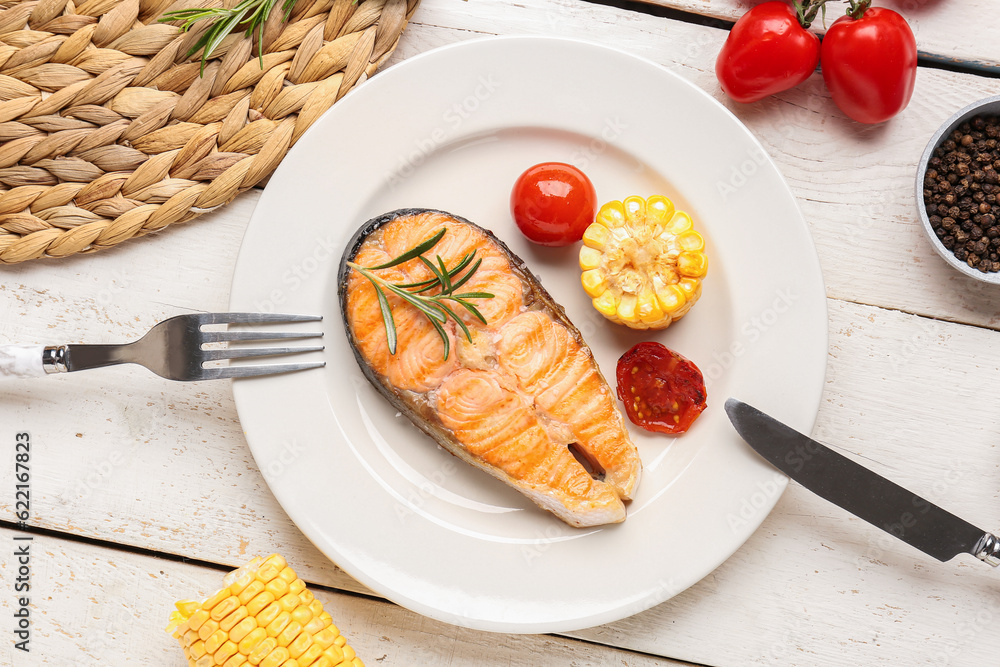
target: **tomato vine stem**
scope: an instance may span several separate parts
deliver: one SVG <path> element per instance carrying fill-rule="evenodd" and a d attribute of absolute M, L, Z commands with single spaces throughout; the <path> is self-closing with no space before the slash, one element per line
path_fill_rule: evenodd
<path fill-rule="evenodd" d="M 793 5 L 796 11 L 800 25 L 805 29 L 809 28 L 819 12 L 822 11 L 823 20 L 825 21 L 826 11 L 825 4 L 830 0 L 793 0 Z M 869 5 L 872 0 L 860 0 L 863 2 L 867 1 Z M 851 0 L 853 3 L 857 0 Z"/>
<path fill-rule="evenodd" d="M 849 0 L 850 5 L 846 14 L 856 21 L 861 18 L 870 7 L 872 3 L 872 0 Z"/>

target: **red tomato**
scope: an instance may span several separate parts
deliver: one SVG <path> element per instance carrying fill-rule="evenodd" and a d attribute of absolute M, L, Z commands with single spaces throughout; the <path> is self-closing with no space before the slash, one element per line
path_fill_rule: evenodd
<path fill-rule="evenodd" d="M 867 9 L 861 17 L 842 16 L 831 25 L 822 43 L 822 71 L 827 86 L 836 105 L 851 118 L 863 123 L 879 123 L 892 117 L 906 107 L 912 97 L 917 69 L 917 50 L 914 35 L 904 18 L 894 11 L 877 7 Z"/>
<path fill-rule="evenodd" d="M 657 342 L 643 342 L 634 346 L 619 359 L 617 367 L 618 396 L 623 402 L 629 419 L 638 426 L 650 431 L 672 434 L 684 433 L 706 407 L 706 390 L 702 374 L 695 364 Z"/>
<path fill-rule="evenodd" d="M 769 95 L 789 89 L 805 81 L 815 70 L 820 60 L 820 42 L 817 36 L 803 28 L 794 9 L 785 2 L 774 0 L 754 7 L 740 18 L 729 33 L 716 61 L 716 74 L 723 90 L 734 100 L 745 103 L 757 101 Z"/>
<path fill-rule="evenodd" d="M 510 201 L 511 213 L 520 231 L 530 240 L 541 245 L 554 246 L 565 246 L 581 240 L 586 229 L 595 219 L 597 208 L 596 190 L 587 176 L 573 165 L 551 162 L 538 164 L 525 171 L 516 181 L 512 191 Z"/>

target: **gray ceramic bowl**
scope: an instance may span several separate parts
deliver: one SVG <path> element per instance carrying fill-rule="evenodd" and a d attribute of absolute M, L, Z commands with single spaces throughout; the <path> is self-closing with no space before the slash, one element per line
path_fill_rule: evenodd
<path fill-rule="evenodd" d="M 964 274 L 984 282 L 1000 284 L 1000 273 L 984 273 L 957 259 L 954 254 L 943 245 L 937 237 L 929 221 L 923 196 L 924 181 L 929 161 L 935 149 L 954 130 L 965 121 L 979 114 L 1000 116 L 1000 96 L 993 96 L 974 103 L 960 110 L 945 122 L 929 141 L 920 160 L 916 177 L 916 197 L 918 212 L 925 231 L 933 247 L 948 264 Z"/>

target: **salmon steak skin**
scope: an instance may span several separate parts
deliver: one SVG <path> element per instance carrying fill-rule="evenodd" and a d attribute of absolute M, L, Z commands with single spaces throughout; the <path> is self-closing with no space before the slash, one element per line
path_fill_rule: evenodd
<path fill-rule="evenodd" d="M 366 378 L 397 409 L 447 451 L 509 485 L 571 526 L 583 527 L 622 522 L 626 516 L 625 504 L 635 493 L 643 466 L 611 391 L 581 333 L 519 258 L 490 231 L 458 216 L 432 209 L 400 209 L 379 216 L 363 224 L 347 245 L 338 274 L 338 293 L 349 344 Z M 481 263 L 460 292 L 485 292 L 494 296 L 472 301 L 487 323 L 456 304 L 452 309 L 468 330 L 468 336 L 452 317 L 441 325 L 441 333 L 421 311 L 386 289 L 382 290 L 396 325 L 396 350 L 391 353 L 378 292 L 371 281 L 349 265 L 372 267 L 385 264 L 443 230 L 445 235 L 422 256 L 451 269 L 472 251 Z M 416 258 L 370 273 L 395 285 L 418 283 L 435 277 L 422 260 Z M 450 342 L 447 358 L 442 335 Z"/>

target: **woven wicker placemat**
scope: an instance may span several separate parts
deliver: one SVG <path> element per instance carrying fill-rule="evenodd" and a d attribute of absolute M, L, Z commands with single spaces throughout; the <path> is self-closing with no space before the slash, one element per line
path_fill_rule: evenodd
<path fill-rule="evenodd" d="M 205 27 L 181 34 L 178 24 L 156 23 L 165 12 L 189 7 L 235 5 L 235 0 L 88 0 L 30 0 L 0 3 L 0 191 L 0 265 L 44 257 L 55 258 L 104 249 L 190 219 L 225 204 L 269 175 L 303 132 L 337 100 L 368 77 L 389 57 L 419 0 L 297 0 L 287 24 L 279 7 L 264 26 L 262 69 L 255 40 L 241 33 L 228 36 L 200 76 L 198 56 L 185 56 Z"/>

